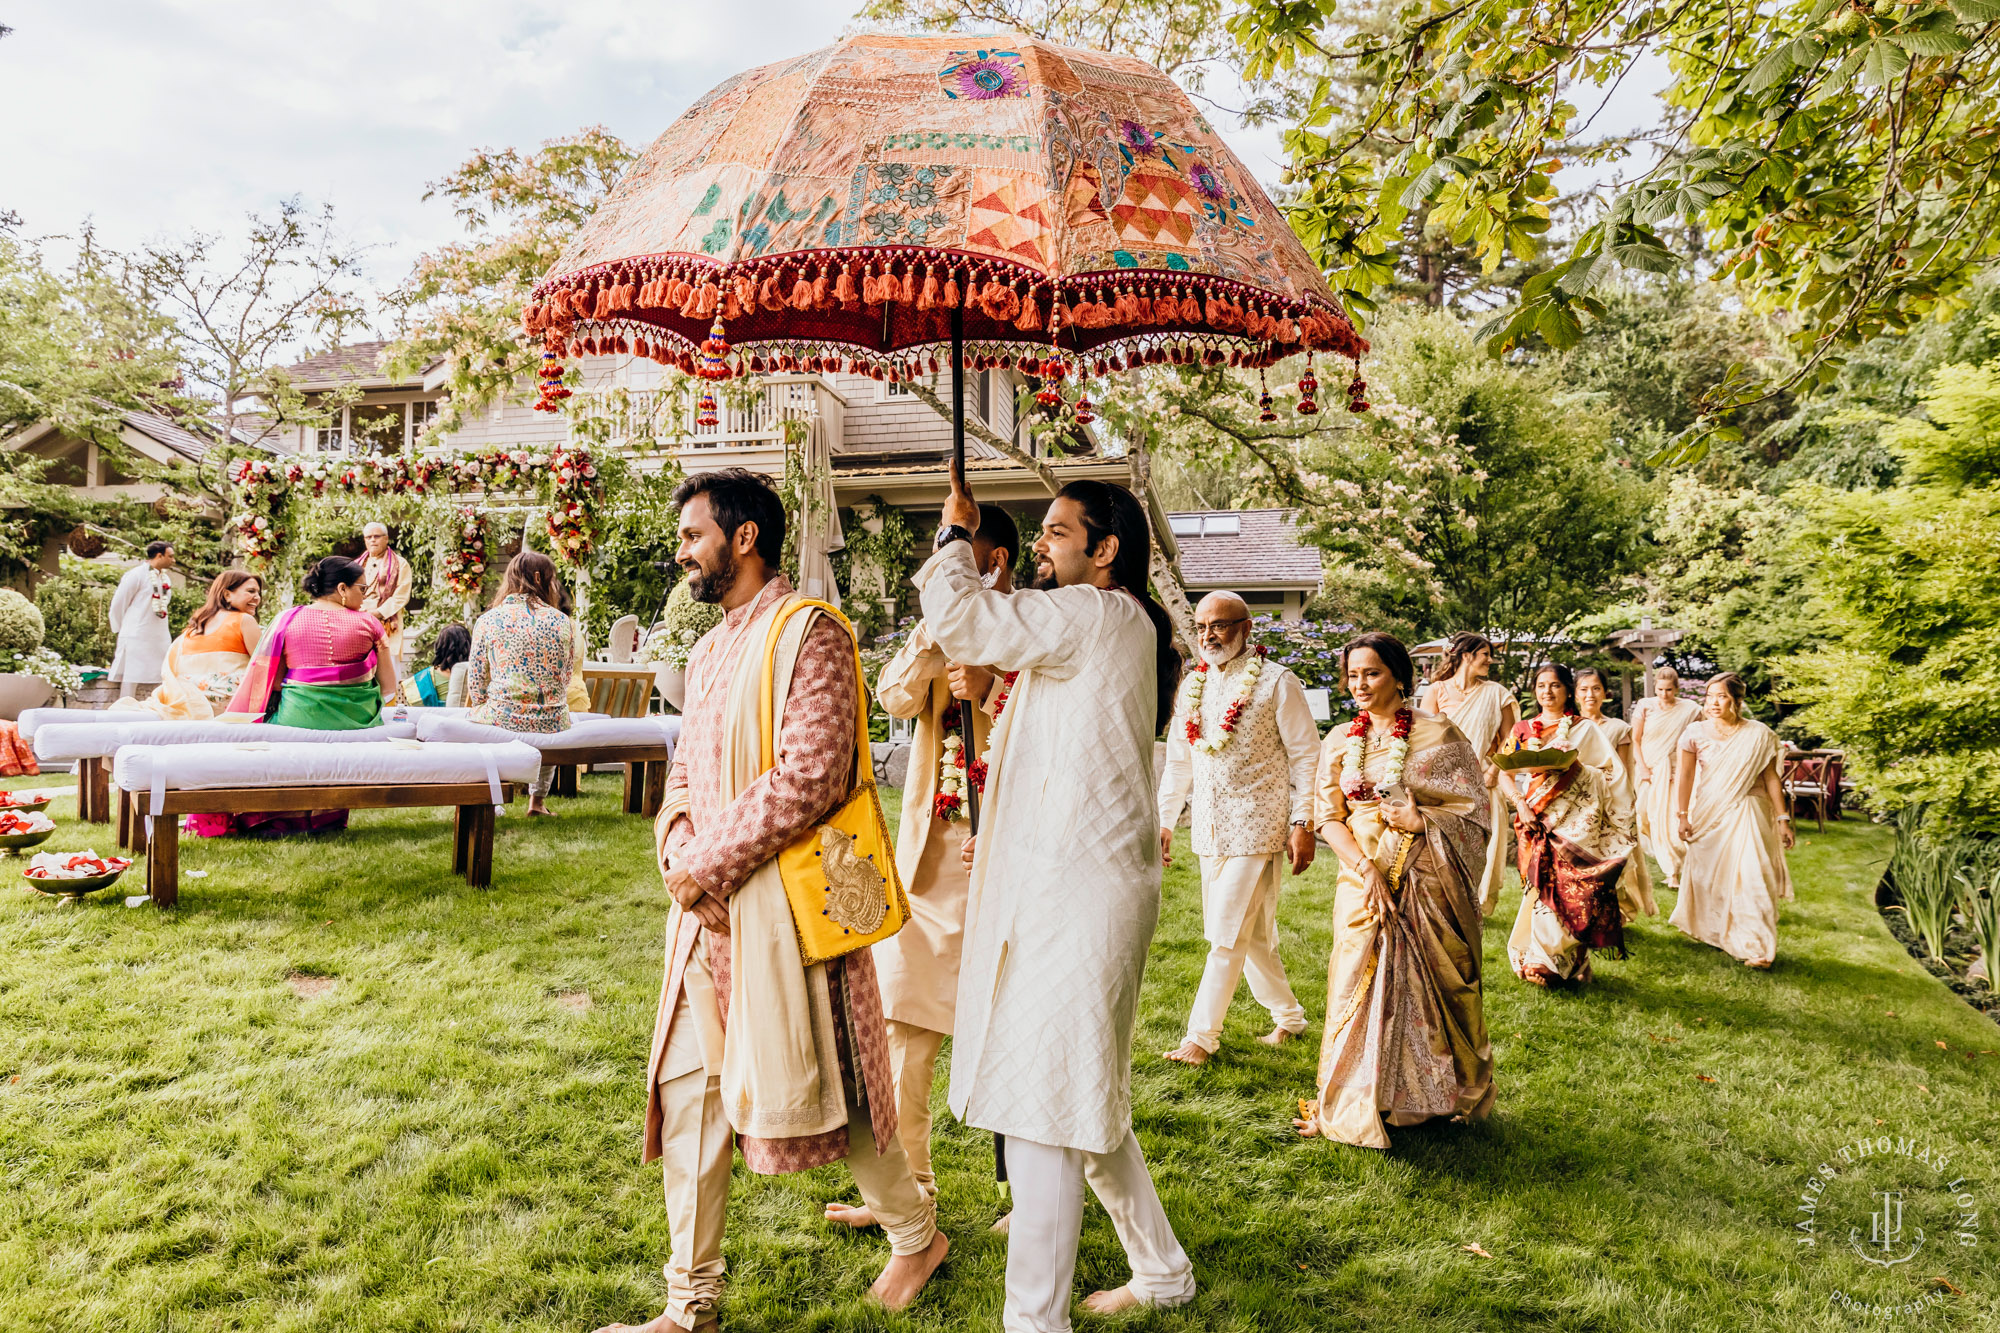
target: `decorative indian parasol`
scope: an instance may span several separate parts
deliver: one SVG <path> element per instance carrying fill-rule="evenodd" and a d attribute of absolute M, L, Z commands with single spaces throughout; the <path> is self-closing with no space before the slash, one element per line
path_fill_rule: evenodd
<path fill-rule="evenodd" d="M 1018 34 L 988 37 L 863 35 L 731 78 L 696 102 L 632 167 L 532 293 L 525 327 L 545 340 L 540 408 L 556 410 L 569 357 L 635 353 L 710 381 L 763 372 L 848 370 L 891 381 L 954 370 L 955 456 L 963 461 L 962 368 L 1019 367 L 1048 381 L 1154 363 L 1266 366 L 1300 352 L 1308 354 L 1298 411 L 1317 412 L 1313 352 L 1356 358 L 1366 348 L 1282 215 L 1185 94 L 1154 67 L 1124 56 L 1057 46 Z M 698 424 L 714 424 L 713 393 L 703 394 Z M 1357 374 L 1348 406 L 1366 410 Z"/>

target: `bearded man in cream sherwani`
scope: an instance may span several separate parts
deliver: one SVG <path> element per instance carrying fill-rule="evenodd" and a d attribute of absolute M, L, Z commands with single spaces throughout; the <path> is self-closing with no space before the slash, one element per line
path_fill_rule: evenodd
<path fill-rule="evenodd" d="M 655 832 L 660 870 L 674 905 L 668 915 L 665 972 L 648 1069 L 643 1157 L 662 1160 L 671 1245 L 665 1312 L 641 1327 L 645 1333 L 713 1330 L 724 1283 L 723 1233 L 735 1149 L 753 1173 L 774 1176 L 844 1160 L 889 1239 L 892 1257 L 871 1291 L 887 1308 L 911 1303 L 949 1249 L 898 1141 L 881 1006 L 872 957 L 866 948 L 811 966 L 804 964 L 776 856 L 845 800 L 856 777 L 863 684 L 853 638 L 844 623 L 809 607 L 778 622 L 800 600 L 779 568 L 786 522 L 782 503 L 767 480 L 738 468 L 692 476 L 677 492 L 681 563 L 696 600 L 721 606 L 725 619 L 691 653 L 684 724 Z"/>
<path fill-rule="evenodd" d="M 1306 1030 L 1305 1013 L 1290 986 L 1279 954 L 1276 916 L 1284 858 L 1297 876 L 1314 860 L 1315 840 L 1310 821 L 1320 736 L 1297 676 L 1250 648 L 1251 613 L 1235 593 L 1220 591 L 1206 595 L 1195 612 L 1202 666 L 1184 680 L 1168 735 L 1159 811 L 1162 862 L 1170 865 L 1175 826 L 1192 795 L 1191 842 L 1200 863 L 1205 938 L 1212 945 L 1182 1043 L 1164 1058 L 1200 1066 L 1217 1050 L 1228 1007 L 1247 967 L 1252 995 L 1271 1014 L 1273 1029 L 1257 1040 L 1272 1047 Z"/>
<path fill-rule="evenodd" d="M 938 552 L 914 575 L 929 630 L 948 656 L 1018 673 L 995 731 L 979 834 L 969 841 L 970 879 L 948 1102 L 963 1122 L 1002 1134 L 1013 1199 L 1002 1322 L 1009 1333 L 1065 1333 L 1087 1181 L 1106 1209 L 1131 1266 L 1131 1281 L 1088 1299 L 1094 1312 L 1184 1304 L 1194 1293 L 1193 1271 L 1154 1190 L 1131 1120 L 1130 1055 L 1143 967 L 1158 918 L 1160 872 L 1152 756 L 1155 737 L 1170 713 L 1180 662 L 1164 611 L 1146 596 L 1149 537 L 1144 511 L 1129 491 L 1096 480 L 1070 483 L 1050 506 L 1036 542 L 1037 588 L 1006 595 L 983 588 L 970 539 L 981 518 L 961 476 L 954 475 Z"/>

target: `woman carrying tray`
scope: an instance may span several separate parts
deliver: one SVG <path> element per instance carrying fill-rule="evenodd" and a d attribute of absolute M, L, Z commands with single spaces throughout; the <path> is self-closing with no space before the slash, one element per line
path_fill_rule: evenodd
<path fill-rule="evenodd" d="M 1623 920 L 1617 885 L 1635 845 L 1629 814 L 1623 820 L 1607 769 L 1616 764 L 1615 751 L 1595 725 L 1579 718 L 1574 705 L 1574 678 L 1568 667 L 1550 662 L 1539 669 L 1534 686 L 1540 714 L 1517 724 L 1496 763 L 1503 771 L 1502 788 L 1513 808 L 1524 894 L 1508 942 L 1509 963 L 1520 978 L 1538 986 L 1591 980 L 1590 950 L 1611 949 L 1624 957 Z"/>

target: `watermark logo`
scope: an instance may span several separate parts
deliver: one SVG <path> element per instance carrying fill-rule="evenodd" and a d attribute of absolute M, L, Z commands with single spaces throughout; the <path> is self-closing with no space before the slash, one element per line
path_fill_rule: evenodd
<path fill-rule="evenodd" d="M 1827 1276 L 1844 1285 L 1831 1292 L 1830 1303 L 1878 1321 L 1917 1314 L 1940 1306 L 1963 1291 L 1955 1279 L 1971 1266 L 1969 1251 L 1982 1242 L 1984 1223 L 1976 1183 L 1954 1167 L 1954 1150 L 1922 1136 L 1875 1133 L 1841 1144 L 1811 1169 L 1796 1200 L 1793 1237 L 1802 1256 L 1815 1256 L 1827 1266 Z"/>

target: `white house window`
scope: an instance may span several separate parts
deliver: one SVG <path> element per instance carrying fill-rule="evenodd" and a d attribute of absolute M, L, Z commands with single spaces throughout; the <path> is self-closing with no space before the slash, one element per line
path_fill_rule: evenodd
<path fill-rule="evenodd" d="M 415 446 L 421 433 L 437 418 L 439 405 L 435 400 L 419 400 L 409 404 L 408 442 L 411 447 Z"/>
<path fill-rule="evenodd" d="M 332 424 L 320 427 L 315 430 L 315 447 L 318 452 L 327 453 L 337 453 L 344 452 L 346 448 L 346 441 L 342 425 L 338 420 Z"/>
<path fill-rule="evenodd" d="M 358 450 L 370 454 L 386 454 L 398 452 L 402 449 L 405 437 L 405 403 L 359 405 L 348 410 L 349 436 Z"/>
<path fill-rule="evenodd" d="M 1200 535 L 1202 523 L 1199 515 L 1175 515 L 1169 517 L 1170 532 L 1177 537 L 1194 537 Z"/>
<path fill-rule="evenodd" d="M 1169 520 L 1170 530 L 1175 537 L 1229 536 L 1241 536 L 1241 518 L 1239 514 L 1212 513 L 1172 515 Z"/>

